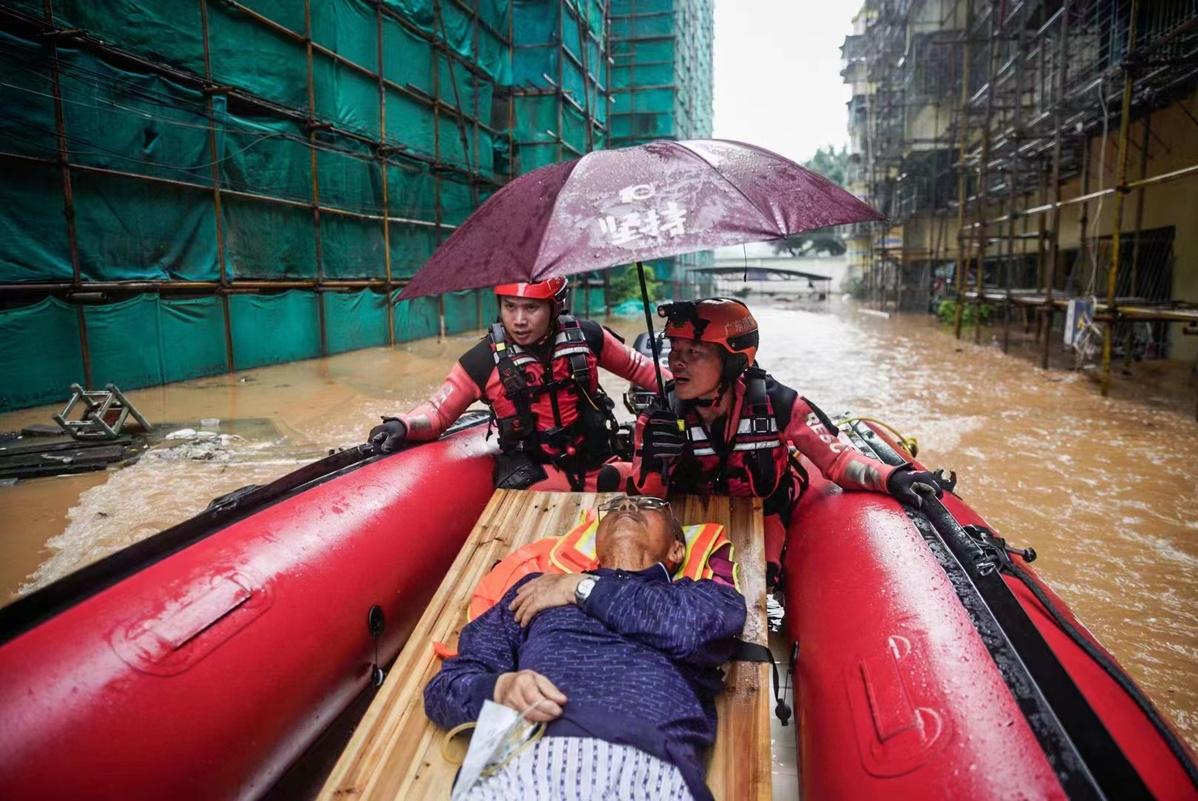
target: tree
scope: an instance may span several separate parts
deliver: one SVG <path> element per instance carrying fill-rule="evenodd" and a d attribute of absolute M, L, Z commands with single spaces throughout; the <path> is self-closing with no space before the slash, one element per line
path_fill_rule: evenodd
<path fill-rule="evenodd" d="M 846 182 L 850 156 L 846 145 L 842 145 L 838 151 L 833 145 L 819 148 L 812 157 L 803 163 L 804 167 L 817 173 L 843 187 Z"/>
<path fill-rule="evenodd" d="M 796 257 L 817 255 L 822 252 L 835 256 L 843 255 L 848 250 L 841 237 L 833 231 L 825 230 L 796 235 L 775 241 L 773 245 L 774 252 L 778 254 L 787 253 Z"/>

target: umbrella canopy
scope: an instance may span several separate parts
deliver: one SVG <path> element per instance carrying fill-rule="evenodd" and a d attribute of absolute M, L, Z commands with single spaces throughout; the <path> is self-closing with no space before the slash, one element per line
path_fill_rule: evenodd
<path fill-rule="evenodd" d="M 723 140 L 657 141 L 636 147 L 591 152 L 579 159 L 546 166 L 512 180 L 481 205 L 438 249 L 410 281 L 400 299 L 519 281 L 536 281 L 734 244 L 776 239 L 831 225 L 882 219 L 882 215 L 832 182 L 770 151 L 747 144 Z"/>

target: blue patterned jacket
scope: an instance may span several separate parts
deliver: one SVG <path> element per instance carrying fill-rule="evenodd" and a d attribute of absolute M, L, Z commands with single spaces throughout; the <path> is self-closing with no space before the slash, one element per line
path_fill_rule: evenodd
<path fill-rule="evenodd" d="M 573 604 L 541 611 L 525 630 L 519 626 L 508 608 L 518 587 L 535 576 L 523 578 L 494 607 L 462 629 L 458 656 L 446 660 L 424 691 L 425 712 L 431 720 L 446 728 L 477 719 L 484 701 L 492 698 L 498 675 L 528 668 L 548 677 L 567 697 L 562 717 L 549 725 L 546 736 L 587 736 L 636 747 L 679 767 L 696 801 L 712 797 L 703 780 L 704 753 L 715 740 L 716 720 L 713 698 L 724 686 L 719 666 L 729 659 L 746 618 L 745 600 L 734 588 L 708 580 L 671 582 L 665 568 L 659 564 L 638 573 L 598 568 L 599 580 L 582 608 Z"/>

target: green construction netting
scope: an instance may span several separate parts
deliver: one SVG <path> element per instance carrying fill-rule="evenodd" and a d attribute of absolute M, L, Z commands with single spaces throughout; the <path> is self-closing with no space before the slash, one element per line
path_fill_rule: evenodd
<path fill-rule="evenodd" d="M 308 106 L 306 49 L 303 44 L 265 26 L 239 11 L 219 3 L 208 3 L 209 41 L 213 78 L 222 83 L 244 88 L 251 93 L 291 108 L 306 110 Z"/>
<path fill-rule="evenodd" d="M 378 72 L 377 22 L 375 10 L 371 5 L 355 0 L 324 0 L 311 3 L 312 36 L 314 41 L 352 62 L 373 72 Z"/>
<path fill-rule="evenodd" d="M 482 324 L 480 312 L 485 313 L 480 305 L 484 300 L 481 293 L 475 290 L 449 293 L 444 295 L 445 324 L 447 333 L 459 333 L 480 328 Z"/>
<path fill-rule="evenodd" d="M 432 68 L 432 46 L 428 41 L 409 29 L 393 18 L 385 17 L 383 21 L 383 42 L 384 46 L 383 71 L 385 78 L 401 86 L 412 86 L 427 95 L 431 95 L 433 91 Z"/>
<path fill-rule="evenodd" d="M 316 357 L 320 355 L 321 349 L 317 300 L 316 293 L 295 290 L 269 295 L 232 295 L 229 300 L 232 322 L 232 333 L 235 367 L 241 369 Z"/>
<path fill-rule="evenodd" d="M 0 282 L 58 281 L 69 280 L 74 276 L 70 260 L 60 170 L 55 166 L 12 160 L 2 160 L 5 179 L 0 182 Z"/>
<path fill-rule="evenodd" d="M 120 44 L 121 49 L 199 74 L 204 71 L 201 15 L 199 3 L 147 2 L 143 0 L 58 0 L 53 6 L 55 24 L 61 27 L 83 29 L 96 38 Z"/>
<path fill-rule="evenodd" d="M 316 242 L 313 215 L 310 209 L 257 200 L 227 197 L 221 202 L 227 271 L 232 277 L 244 279 L 292 279 L 313 278 L 316 274 Z"/>
<path fill-rule="evenodd" d="M 0 311 L 0 373 L 22 376 L 20 381 L 10 381 L 0 392 L 0 410 L 65 401 L 70 383 L 85 381 L 77 315 L 81 308 L 86 326 L 92 374 L 91 387 L 102 387 L 111 382 L 125 390 L 220 373 L 227 370 L 223 311 L 219 298 L 162 299 L 155 295 L 140 295 L 112 304 L 74 306 L 50 297 L 32 306 Z"/>
<path fill-rule="evenodd" d="M 415 340 L 439 335 L 440 326 L 438 298 L 423 297 L 408 301 L 398 301 L 399 290 L 392 293 L 395 337 L 397 342 Z"/>
<path fill-rule="evenodd" d="M 348 293 L 322 293 L 327 337 L 327 348 L 329 355 L 356 349 L 387 345 L 388 339 L 387 303 L 385 294 L 366 290 Z"/>
<path fill-rule="evenodd" d="M 92 371 L 92 386 L 99 387 L 112 383 L 123 389 L 131 389 L 220 373 L 227 369 L 223 311 L 219 298 L 164 299 L 151 295 L 139 295 L 125 301 L 99 306 L 84 306 Z"/>
<path fill-rule="evenodd" d="M 0 311 L 0 374 L 6 377 L 0 384 L 0 411 L 56 402 L 65 402 L 71 383 L 84 381 L 77 315 L 75 308 L 54 298 L 47 298 L 30 306 Z"/>
<path fill-rule="evenodd" d="M 412 0 L 311 0 L 310 31 L 317 48 L 309 65 L 304 4 L 290 0 L 208 1 L 208 59 L 199 4 L 166 0 L 56 0 L 53 24 L 83 30 L 87 44 L 60 38 L 59 68 L 79 268 L 83 281 L 199 280 L 238 279 L 382 278 L 389 258 L 393 277 L 410 276 L 493 188 L 471 184 L 468 170 L 501 180 L 513 166 L 529 170 L 605 141 L 604 133 L 551 87 L 545 76 L 561 82 L 573 100 L 602 123 L 607 108 L 601 97 L 604 0 L 481 0 L 468 4 Z M 0 32 L 1 151 L 48 161 L 0 157 L 6 180 L 0 183 L 0 282 L 65 281 L 73 276 L 58 148 L 49 39 L 27 40 Z M 97 384 L 109 380 L 130 387 L 225 370 L 223 303 L 216 299 L 179 301 L 139 298 L 85 309 Z M 387 315 L 380 296 L 362 292 L 316 296 L 306 291 L 229 297 L 236 366 L 244 367 L 318 355 L 320 307 L 329 321 L 328 348 L 334 351 L 380 342 Z M 404 340 L 438 333 L 440 301 L 425 299 L 395 306 L 396 338 Z M 445 326 L 453 332 L 480 325 L 478 292 L 445 298 Z M 10 405 L 62 399 L 66 385 L 56 376 L 52 385 L 18 371 L 30 388 Z M 78 359 L 78 328 L 54 324 L 55 344 Z M 45 303 L 18 311 L 57 320 L 74 308 Z M 173 68 L 166 73 L 105 52 L 106 46 Z M 43 15 L 41 0 L 13 0 L 24 14 Z M 501 41 L 510 34 L 516 43 L 519 78 L 513 72 L 513 51 Z M 201 92 L 209 68 L 211 82 L 230 91 Z M 437 39 L 471 65 L 447 58 Z M 513 84 L 515 132 L 507 131 Z M 363 69 L 343 63 L 318 49 L 323 47 Z M 597 74 L 588 82 L 576 60 Z M 544 94 L 520 95 L 521 84 Z M 379 69 L 387 82 L 380 101 Z M 311 208 L 316 191 L 324 210 Z"/>

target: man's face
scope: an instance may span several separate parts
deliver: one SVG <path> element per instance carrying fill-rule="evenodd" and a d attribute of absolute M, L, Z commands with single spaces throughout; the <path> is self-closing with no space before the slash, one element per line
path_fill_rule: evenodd
<path fill-rule="evenodd" d="M 719 385 L 723 369 L 722 349 L 716 344 L 679 337 L 670 337 L 671 349 L 668 356 L 669 366 L 675 382 L 675 392 L 678 398 L 688 400 L 705 396 L 715 392 Z"/>
<path fill-rule="evenodd" d="M 528 346 L 541 341 L 548 333 L 551 321 L 551 305 L 549 301 L 505 296 L 500 298 L 500 315 L 502 324 L 512 341 L 521 346 Z"/>
<path fill-rule="evenodd" d="M 629 570 L 640 570 L 660 562 L 673 569 L 682 562 L 686 552 L 685 545 L 676 537 L 676 528 L 669 508 L 645 509 L 638 507 L 632 499 L 624 499 L 616 508 L 608 512 L 600 522 L 596 534 L 596 555 L 601 566 Z"/>

